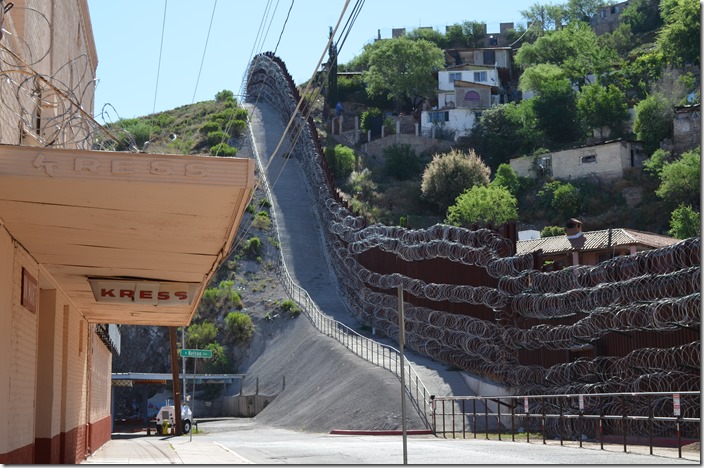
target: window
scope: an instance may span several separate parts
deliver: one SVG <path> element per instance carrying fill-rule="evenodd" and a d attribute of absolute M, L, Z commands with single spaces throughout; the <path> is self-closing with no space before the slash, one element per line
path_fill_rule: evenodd
<path fill-rule="evenodd" d="M 492 66 L 496 63 L 495 52 L 494 50 L 483 51 L 483 64 L 488 65 Z M 498 42 L 496 38 L 492 37 L 492 39 L 490 39 L 490 45 L 497 45 Z"/>
<path fill-rule="evenodd" d="M 597 161 L 596 155 L 588 155 L 586 156 L 582 156 L 580 159 L 580 163 L 583 164 L 596 163 Z"/>
<path fill-rule="evenodd" d="M 428 112 L 428 122 L 433 123 L 441 122 L 445 122 L 449 121 L 449 112 L 445 111 L 441 111 L 439 112 Z"/>
<path fill-rule="evenodd" d="M 449 74 L 449 82 L 451 83 L 457 80 L 461 80 L 462 79 L 462 75 L 461 72 L 452 72 L 450 73 Z"/>
<path fill-rule="evenodd" d="M 464 99 L 465 103 L 473 104 L 478 105 L 480 104 L 480 96 L 478 92 L 474 91 L 469 91 L 465 94 Z"/>
<path fill-rule="evenodd" d="M 486 82 L 487 80 L 487 73 L 486 71 L 483 71 L 479 72 L 474 72 L 474 81 L 477 82 Z"/>

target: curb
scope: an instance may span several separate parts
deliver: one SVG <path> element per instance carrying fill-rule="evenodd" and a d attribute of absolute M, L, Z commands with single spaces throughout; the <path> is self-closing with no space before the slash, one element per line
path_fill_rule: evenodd
<path fill-rule="evenodd" d="M 337 435 L 403 435 L 403 431 L 399 430 L 352 430 L 334 429 L 330 431 L 330 434 Z M 434 431 L 428 430 L 407 430 L 406 433 L 408 435 L 432 435 Z"/>

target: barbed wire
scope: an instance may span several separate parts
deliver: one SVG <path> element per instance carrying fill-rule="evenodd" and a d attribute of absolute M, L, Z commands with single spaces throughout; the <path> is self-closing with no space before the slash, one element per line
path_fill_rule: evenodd
<path fill-rule="evenodd" d="M 572 266 L 556 272 L 542 272 L 535 268 L 533 255 L 505 256 L 511 250 L 510 241 L 487 229 L 473 230 L 443 225 L 413 230 L 395 226 L 367 225 L 364 219 L 352 213 L 332 196 L 332 188 L 322 168 L 325 164 L 313 125 L 298 116 L 293 118 L 303 135 L 296 140 L 295 153 L 313 199 L 314 212 L 323 229 L 322 236 L 329 255 L 329 263 L 348 308 L 360 322 L 398 341 L 398 299 L 390 290 L 401 286 L 405 292 L 423 300 L 485 306 L 494 312 L 494 321 L 404 303 L 406 346 L 425 355 L 511 387 L 524 394 L 589 393 L 636 391 L 698 390 L 699 386 L 700 356 L 699 341 L 666 349 L 639 348 L 622 357 L 600 356 L 546 367 L 521 365 L 517 354 L 522 350 L 562 351 L 591 346 L 612 333 L 669 332 L 700 328 L 700 238 L 687 239 L 667 247 L 614 258 L 594 266 Z M 384 274 L 370 270 L 358 261 L 360 255 L 376 249 L 408 262 L 442 258 L 458 264 L 480 266 L 497 281 L 497 287 L 429 283 L 397 273 Z M 295 107 L 293 82 L 271 57 L 260 57 L 250 65 L 270 78 L 253 84 L 250 91 L 279 111 L 283 122 L 289 120 Z M 538 324 L 522 328 L 515 325 L 519 319 L 539 320 Z M 554 324 L 554 319 L 573 320 L 571 324 Z"/>

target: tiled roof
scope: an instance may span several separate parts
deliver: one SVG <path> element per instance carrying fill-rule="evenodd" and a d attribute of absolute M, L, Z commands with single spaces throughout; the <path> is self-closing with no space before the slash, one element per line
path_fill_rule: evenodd
<path fill-rule="evenodd" d="M 516 254 L 521 255 L 534 252 L 541 249 L 546 254 L 556 254 L 576 250 L 585 251 L 605 249 L 616 246 L 627 246 L 634 245 L 652 249 L 660 248 L 677 243 L 680 239 L 639 231 L 627 229 L 607 229 L 597 231 L 585 232 L 577 239 L 568 239 L 566 235 L 520 241 L 516 242 Z M 611 239 L 609 243 L 609 231 L 611 231 Z"/>

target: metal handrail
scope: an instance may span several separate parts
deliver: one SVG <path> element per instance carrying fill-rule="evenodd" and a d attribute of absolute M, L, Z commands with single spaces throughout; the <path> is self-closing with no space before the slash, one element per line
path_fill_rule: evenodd
<path fill-rule="evenodd" d="M 548 433 L 559 436 L 560 444 L 567 438 L 574 437 L 575 430 L 579 435 L 579 447 L 582 447 L 583 435 L 591 430 L 597 432 L 602 451 L 604 447 L 605 424 L 611 421 L 610 428 L 622 438 L 625 453 L 628 449 L 629 422 L 632 436 L 634 424 L 640 424 L 642 435 L 647 432 L 651 456 L 653 452 L 654 424 L 660 423 L 660 427 L 676 436 L 679 454 L 682 458 L 682 424 L 696 424 L 697 440 L 701 429 L 701 417 L 691 417 L 700 414 L 698 402 L 701 398 L 701 391 L 673 391 L 669 392 L 638 392 L 538 395 L 462 396 L 435 396 L 431 404 L 433 432 L 446 438 L 450 433 L 454 439 L 459 434 L 465 439 L 468 433 L 477 438 L 477 427 L 483 419 L 485 437 L 489 439 L 489 418 L 495 418 L 497 439 L 502 440 L 502 425 L 506 426 L 509 419 L 511 440 L 515 441 L 515 434 L 524 432 L 529 443 L 531 421 L 538 419 L 544 445 Z M 637 407 L 628 404 L 638 397 L 644 398 L 647 404 Z M 516 418 L 527 425 L 529 429 L 516 431 Z M 679 404 L 682 397 L 691 397 L 686 399 L 687 406 Z M 481 404 L 485 410 L 477 409 L 477 403 Z M 495 404 L 495 410 L 490 410 L 490 403 Z M 584 405 L 589 398 L 591 405 Z M 445 402 L 450 403 L 450 408 L 446 408 Z M 461 420 L 461 431 L 457 426 Z M 552 422 L 552 429 L 546 426 Z M 466 403 L 471 403 L 469 411 Z M 507 409 L 502 415 L 502 407 Z M 590 421 L 595 425 L 589 428 Z M 470 428 L 466 428 L 468 419 Z"/>
<path fill-rule="evenodd" d="M 346 325 L 324 314 L 316 305 L 306 290 L 295 283 L 288 272 L 281 250 L 279 250 L 281 257 L 280 261 L 281 267 L 276 270 L 284 288 L 288 294 L 301 308 L 314 327 L 327 336 L 334 338 L 354 354 L 367 361 L 391 372 L 401 380 L 401 365 L 404 365 L 405 377 L 404 387 L 411 401 L 418 411 L 427 427 L 431 427 L 431 416 L 430 393 L 408 360 L 395 348 L 375 341 L 361 335 Z M 257 167 L 261 175 L 259 179 L 269 200 L 273 199 L 256 144 L 250 122 L 248 118 L 247 124 Z M 275 213 L 273 211 L 271 217 L 276 230 L 277 241 L 281 242 Z"/>

